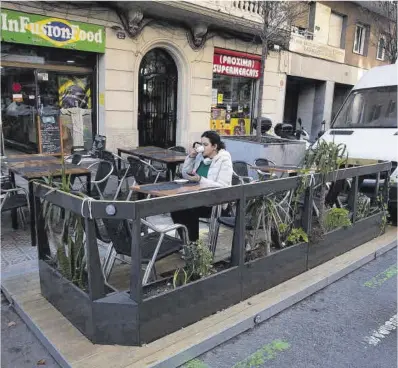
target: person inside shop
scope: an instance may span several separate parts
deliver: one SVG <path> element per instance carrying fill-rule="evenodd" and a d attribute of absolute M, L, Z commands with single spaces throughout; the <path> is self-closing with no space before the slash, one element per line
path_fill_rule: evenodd
<path fill-rule="evenodd" d="M 191 151 L 185 160 L 182 171 L 183 177 L 191 182 L 203 183 L 213 187 L 226 187 L 231 186 L 233 170 L 231 155 L 227 151 L 224 143 L 217 132 L 213 131 L 207 131 L 202 134 L 200 144 L 195 142 Z M 186 226 L 188 230 L 189 241 L 194 242 L 199 239 L 199 218 L 211 218 L 212 207 L 203 206 L 201 207 L 188 209 L 172 212 L 171 216 L 174 223 L 182 224 Z M 227 205 L 223 205 L 223 216 L 227 215 Z"/>

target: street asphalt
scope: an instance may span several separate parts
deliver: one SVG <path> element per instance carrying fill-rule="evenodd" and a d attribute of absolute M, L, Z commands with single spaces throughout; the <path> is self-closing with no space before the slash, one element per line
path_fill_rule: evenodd
<path fill-rule="evenodd" d="M 333 284 L 248 331 L 206 353 L 182 367 L 187 368 L 258 368 L 262 367 L 277 368 L 392 368 L 397 367 L 397 256 L 395 248 Z"/>
<path fill-rule="evenodd" d="M 32 368 L 36 367 L 51 368 L 56 368 L 60 367 L 51 356 L 40 342 L 15 312 L 13 308 L 1 293 L 1 368 Z"/>

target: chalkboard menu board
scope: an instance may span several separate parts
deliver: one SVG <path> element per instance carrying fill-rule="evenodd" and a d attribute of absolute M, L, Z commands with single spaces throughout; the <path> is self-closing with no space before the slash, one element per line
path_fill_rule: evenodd
<path fill-rule="evenodd" d="M 38 115 L 39 125 L 39 152 L 45 154 L 62 154 L 63 150 L 62 147 L 61 130 L 59 118 L 57 115 Z"/>
<path fill-rule="evenodd" d="M 91 157 L 96 158 L 100 157 L 100 155 L 101 151 L 105 150 L 106 144 L 106 136 L 100 135 L 95 135 L 95 137 L 93 141 L 92 147 L 89 153 Z"/>

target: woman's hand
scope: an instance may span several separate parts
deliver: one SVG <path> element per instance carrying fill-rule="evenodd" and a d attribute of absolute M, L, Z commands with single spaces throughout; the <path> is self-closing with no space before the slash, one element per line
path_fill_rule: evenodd
<path fill-rule="evenodd" d="M 198 153 L 193 147 L 190 152 L 189 157 L 194 158 L 197 156 Z"/>
<path fill-rule="evenodd" d="M 195 173 L 194 175 L 187 175 L 188 180 L 191 182 L 199 182 L 201 179 L 201 177 Z"/>

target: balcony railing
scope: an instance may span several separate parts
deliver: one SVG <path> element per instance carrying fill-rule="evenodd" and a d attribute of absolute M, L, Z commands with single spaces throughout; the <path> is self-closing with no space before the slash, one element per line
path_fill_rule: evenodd
<path fill-rule="evenodd" d="M 223 14 L 241 18 L 258 23 L 262 23 L 262 12 L 261 3 L 257 1 L 241 1 L 205 0 L 189 0 L 185 2 L 190 3 L 210 9 L 211 9 Z"/>
<path fill-rule="evenodd" d="M 308 40 L 313 40 L 314 34 L 314 33 L 307 30 L 307 29 L 294 26 L 292 26 L 291 29 L 291 33 L 299 37 L 301 37 Z"/>

